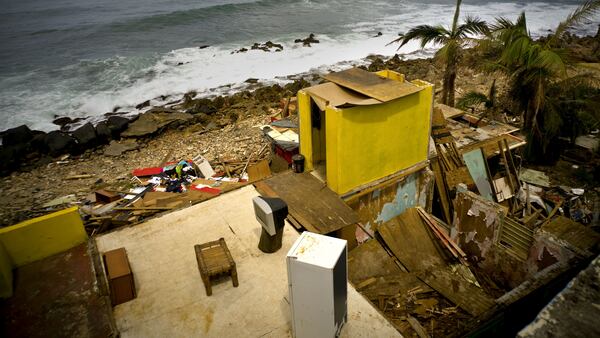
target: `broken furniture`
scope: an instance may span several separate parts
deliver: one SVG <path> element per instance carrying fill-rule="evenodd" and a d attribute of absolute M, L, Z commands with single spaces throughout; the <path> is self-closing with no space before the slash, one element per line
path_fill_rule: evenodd
<path fill-rule="evenodd" d="M 344 324 L 347 320 L 347 241 L 332 237 L 317 234 L 305 231 L 292 246 L 287 255 L 287 264 L 290 307 L 291 305 L 293 334 L 295 338 L 314 337 L 338 337 Z"/>
<path fill-rule="evenodd" d="M 212 291 L 211 278 L 223 274 L 227 274 L 231 276 L 232 282 L 234 287 L 239 286 L 237 274 L 236 265 L 226 244 L 224 238 L 220 238 L 219 240 L 208 242 L 203 244 L 195 245 L 194 247 L 199 270 L 202 280 L 205 286 L 207 296 L 212 295 Z"/>
<path fill-rule="evenodd" d="M 113 306 L 126 302 L 135 298 L 136 296 L 136 290 L 132 271 L 131 271 L 125 248 L 120 248 L 103 253 L 103 258 L 109 285 L 111 302 Z"/>
<path fill-rule="evenodd" d="M 261 235 L 258 247 L 260 250 L 266 253 L 273 253 L 280 249 L 282 245 L 282 240 L 283 230 L 288 212 L 287 204 L 282 199 L 258 196 L 253 198 L 253 204 L 256 217 L 262 227 Z"/>

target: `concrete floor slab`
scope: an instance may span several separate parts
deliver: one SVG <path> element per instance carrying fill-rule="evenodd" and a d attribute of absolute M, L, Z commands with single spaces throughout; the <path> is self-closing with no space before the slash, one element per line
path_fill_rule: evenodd
<path fill-rule="evenodd" d="M 137 298 L 114 308 L 116 323 L 122 337 L 183 337 L 198 336 L 215 337 L 232 336 L 255 337 L 291 337 L 290 309 L 288 302 L 287 275 L 285 255 L 299 234 L 289 224 L 284 228 L 283 247 L 274 254 L 264 254 L 257 247 L 260 234 L 260 225 L 255 219 L 251 198 L 259 195 L 251 185 L 191 207 L 154 219 L 142 224 L 103 235 L 96 238 L 98 249 L 102 252 L 121 247 L 126 248 L 137 288 Z M 230 278 L 223 278 L 213 284 L 213 296 L 207 297 L 198 271 L 193 245 L 215 240 L 224 237 L 237 266 L 240 287 L 233 288 Z M 343 329 L 342 337 L 400 337 L 400 335 L 383 316 L 349 285 L 348 290 L 348 322 Z"/>

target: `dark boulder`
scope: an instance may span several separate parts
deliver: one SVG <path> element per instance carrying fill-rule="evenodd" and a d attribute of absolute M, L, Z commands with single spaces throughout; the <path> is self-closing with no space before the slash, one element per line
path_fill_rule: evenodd
<path fill-rule="evenodd" d="M 100 121 L 96 126 L 96 133 L 98 141 L 98 142 L 103 144 L 108 142 L 112 137 L 112 134 L 107 122 L 105 121 Z"/>
<path fill-rule="evenodd" d="M 136 104 L 136 109 L 140 109 L 150 106 L 150 100 L 147 100 L 143 102 L 137 105 Z"/>
<path fill-rule="evenodd" d="M 2 161 L 0 161 L 0 175 L 4 176 L 9 174 L 20 166 L 20 161 L 23 156 L 23 145 L 14 145 L 12 146 L 0 146 L 0 158 L 2 158 Z"/>
<path fill-rule="evenodd" d="M 57 156 L 69 152 L 73 151 L 76 147 L 76 142 L 74 138 L 67 134 L 63 132 L 59 131 L 53 131 L 46 134 L 45 138 L 45 142 L 48 147 L 49 154 L 52 156 Z"/>
<path fill-rule="evenodd" d="M 2 144 L 6 146 L 10 146 L 19 144 L 28 143 L 30 142 L 33 135 L 32 131 L 25 125 L 22 125 L 17 127 L 9 129 L 1 133 L 0 134 L 2 138 Z"/>
<path fill-rule="evenodd" d="M 61 127 L 63 127 L 74 122 L 73 121 L 70 117 L 62 116 L 64 117 L 58 117 L 53 120 L 52 123 Z"/>
<path fill-rule="evenodd" d="M 118 139 L 120 135 L 120 133 L 127 129 L 128 125 L 130 121 L 126 118 L 119 116 L 110 116 L 107 120 L 107 125 L 111 133 L 113 139 Z"/>
<path fill-rule="evenodd" d="M 43 154 L 48 152 L 48 147 L 46 143 L 46 133 L 42 131 L 33 131 L 34 136 L 32 138 L 30 145 L 32 151 L 36 151 Z"/>
<path fill-rule="evenodd" d="M 96 131 L 93 125 L 88 122 L 82 126 L 72 132 L 71 134 L 77 141 L 79 150 L 84 150 L 88 149 L 97 145 L 97 138 Z"/>

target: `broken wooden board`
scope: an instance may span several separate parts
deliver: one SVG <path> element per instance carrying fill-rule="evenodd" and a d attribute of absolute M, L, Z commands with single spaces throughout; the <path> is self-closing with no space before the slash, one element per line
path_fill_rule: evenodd
<path fill-rule="evenodd" d="M 440 110 L 443 115 L 444 118 L 447 119 L 458 117 L 459 117 L 466 114 L 466 112 L 462 110 L 442 104 L 438 103 L 434 103 L 434 108 L 436 108 Z"/>
<path fill-rule="evenodd" d="M 426 227 L 416 208 L 410 208 L 397 217 L 381 225 L 378 230 L 379 233 L 392 252 L 409 271 L 417 271 L 430 269 L 436 266 L 445 266 L 446 262 L 434 243 L 434 239 Z"/>
<path fill-rule="evenodd" d="M 469 313 L 474 316 L 480 315 L 494 306 L 494 299 L 492 298 L 480 288 L 467 281 L 461 277 L 452 273 L 449 267 L 442 267 L 428 271 L 419 272 L 419 278 L 424 282 L 448 299 Z"/>
<path fill-rule="evenodd" d="M 551 186 L 549 177 L 543 172 L 531 169 L 525 168 L 521 168 L 519 172 L 519 180 L 538 186 L 548 188 Z"/>
<path fill-rule="evenodd" d="M 405 272 L 400 271 L 395 274 L 376 278 L 375 282 L 362 289 L 361 291 L 367 298 L 372 299 L 380 297 L 387 297 L 385 298 L 394 297 L 400 295 L 406 295 L 410 293 L 416 295 L 435 291 L 433 289 L 419 279 L 415 273 Z"/>
<path fill-rule="evenodd" d="M 468 186 L 475 184 L 466 166 L 462 166 L 450 171 L 444 172 L 448 189 L 455 189 L 458 184 L 463 183 Z"/>
<path fill-rule="evenodd" d="M 387 102 L 402 97 L 416 93 L 424 89 L 409 82 L 401 82 L 381 77 L 373 73 L 357 68 L 352 68 L 347 70 L 328 74 L 323 76 L 327 80 L 332 82 L 383 102 Z"/>
<path fill-rule="evenodd" d="M 343 228 L 348 225 L 354 224 L 358 222 L 358 215 L 347 205 L 343 202 L 339 196 L 328 188 L 324 183 L 320 181 L 308 172 L 298 173 L 288 171 L 283 173 L 262 181 L 268 187 L 270 191 L 284 200 L 288 206 L 289 213 L 307 230 L 321 234 L 328 234 Z M 257 189 L 262 185 L 256 184 Z"/>
<path fill-rule="evenodd" d="M 352 283 L 357 284 L 371 277 L 377 277 L 391 275 L 401 272 L 400 268 L 396 264 L 381 245 L 376 239 L 371 239 L 350 251 L 348 255 L 348 275 L 349 279 Z"/>
<path fill-rule="evenodd" d="M 248 166 L 247 170 L 248 178 L 249 182 L 253 182 L 261 180 L 270 176 L 271 176 L 271 173 L 268 160 L 263 160 L 253 165 Z"/>
<path fill-rule="evenodd" d="M 600 242 L 600 235 L 593 230 L 564 216 L 558 216 L 555 217 L 550 221 L 543 225 L 540 229 L 542 231 L 550 234 L 562 243 L 566 244 L 566 247 L 580 255 L 585 257 L 590 255 L 595 251 L 594 249 Z"/>
<path fill-rule="evenodd" d="M 378 104 L 382 103 L 381 101 L 374 99 L 344 88 L 332 82 L 328 82 L 321 84 L 304 89 L 311 97 L 320 109 L 324 111 L 328 105 L 335 107 Z"/>

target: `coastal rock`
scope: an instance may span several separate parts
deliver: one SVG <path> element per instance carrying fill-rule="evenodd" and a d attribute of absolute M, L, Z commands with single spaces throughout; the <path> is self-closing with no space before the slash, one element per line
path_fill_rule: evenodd
<path fill-rule="evenodd" d="M 138 149 L 139 147 L 138 143 L 133 140 L 126 140 L 119 142 L 113 140 L 104 150 L 104 155 L 111 156 L 118 156 L 125 152 Z"/>
<path fill-rule="evenodd" d="M 136 104 L 136 109 L 140 109 L 150 106 L 150 100 L 147 100 L 143 102 L 137 105 Z"/>
<path fill-rule="evenodd" d="M 307 38 L 303 39 L 295 39 L 294 42 L 297 43 L 301 43 L 304 45 L 302 46 L 311 47 L 312 42 L 313 43 L 319 43 L 320 41 L 316 39 L 315 40 L 315 36 L 312 32 Z"/>
<path fill-rule="evenodd" d="M 45 139 L 45 143 L 47 144 L 49 153 L 52 156 L 57 156 L 74 150 L 76 146 L 76 142 L 74 138 L 67 134 L 63 132 L 59 131 L 53 131 L 46 134 Z"/>
<path fill-rule="evenodd" d="M 48 152 L 48 147 L 45 141 L 46 135 L 47 135 L 45 132 L 41 131 L 34 130 L 33 132 L 32 130 L 33 136 L 30 143 L 31 150 L 36 151 L 43 154 Z"/>
<path fill-rule="evenodd" d="M 63 127 L 73 122 L 73 121 L 70 117 L 62 116 L 64 117 L 59 117 L 54 119 L 52 122 L 52 123 L 61 127 Z"/>
<path fill-rule="evenodd" d="M 24 144 L 16 144 L 18 145 L 6 146 L 0 146 L 0 158 L 2 158 L 2 161 L 0 161 L 0 175 L 7 175 L 11 172 L 16 169 L 20 166 L 20 161 L 22 156 L 26 151 L 27 146 Z"/>
<path fill-rule="evenodd" d="M 123 131 L 127 129 L 129 123 L 129 119 L 119 116 L 110 116 L 106 121 L 108 128 L 109 129 L 113 139 L 117 139 Z"/>
<path fill-rule="evenodd" d="M 249 78 L 244 81 L 246 83 L 253 84 L 258 83 L 259 80 L 256 78 Z"/>
<path fill-rule="evenodd" d="M 112 138 L 112 134 L 107 122 L 108 121 L 100 121 L 96 126 L 96 132 L 97 138 L 99 143 L 106 143 Z"/>
<path fill-rule="evenodd" d="M 5 146 L 11 146 L 24 143 L 29 143 L 33 135 L 32 131 L 26 125 L 22 125 L 17 127 L 9 129 L 1 133 L 0 134 L 2 138 L 2 144 Z"/>
<path fill-rule="evenodd" d="M 82 126 L 72 132 L 71 134 L 76 140 L 78 144 L 78 149 L 83 150 L 93 147 L 97 145 L 97 138 L 96 131 L 93 125 L 88 122 Z"/>
<path fill-rule="evenodd" d="M 156 133 L 158 130 L 172 124 L 179 125 L 192 119 L 193 117 L 191 114 L 179 112 L 148 112 L 139 116 L 137 120 L 129 124 L 128 128 L 120 135 L 124 137 L 140 137 Z"/>

